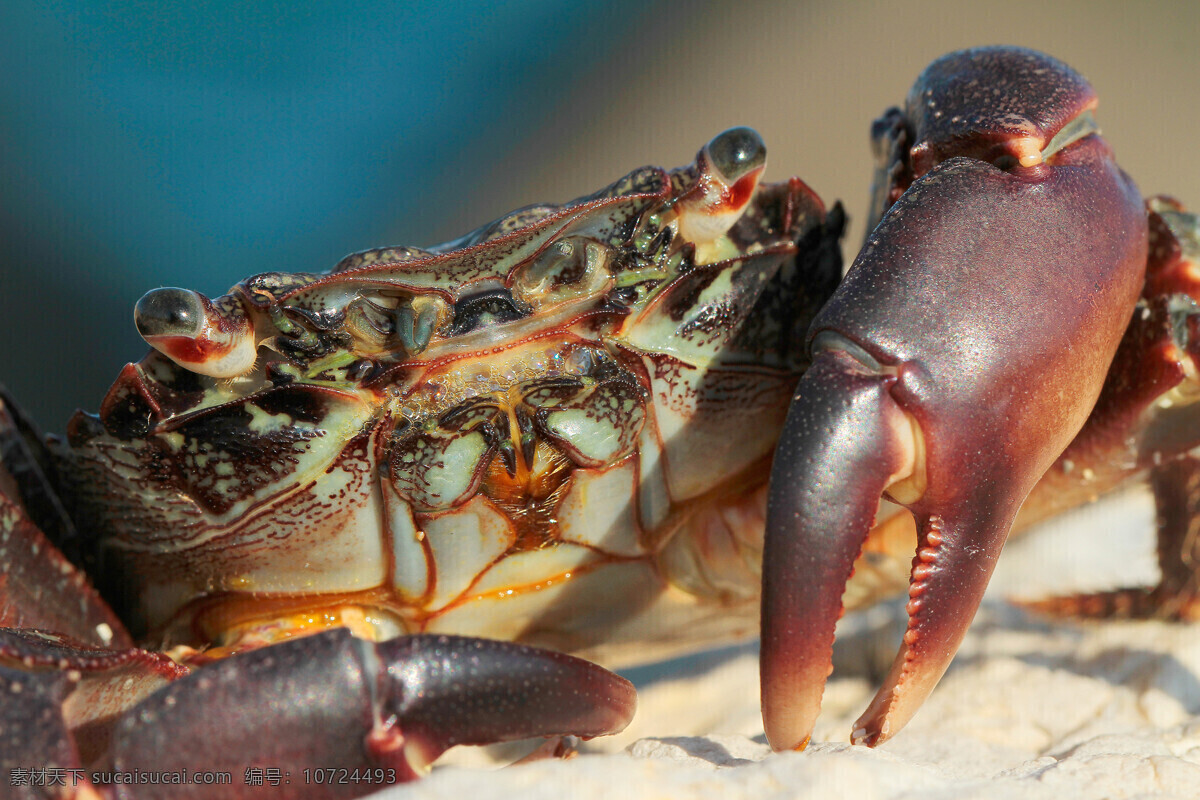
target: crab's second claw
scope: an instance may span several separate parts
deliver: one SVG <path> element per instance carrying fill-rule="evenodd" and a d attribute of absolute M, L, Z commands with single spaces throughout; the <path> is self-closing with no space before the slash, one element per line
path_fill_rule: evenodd
<path fill-rule="evenodd" d="M 909 626 L 890 676 L 853 733 L 855 742 L 877 745 L 898 731 L 939 681 L 973 617 L 1020 503 L 1079 429 L 1093 403 L 1140 288 L 1145 246 L 1137 198 L 1112 171 L 1085 183 L 1074 173 L 1009 174 L 964 158 L 938 165 L 892 207 L 813 326 L 814 365 L 801 381 L 776 453 L 764 551 L 762 691 L 767 735 L 776 750 L 802 746 L 811 732 L 831 658 L 831 642 L 845 585 L 883 493 L 913 512 L 921 534 L 910 582 Z M 1071 241 L 1062 232 L 1095 227 L 1069 201 L 1077 195 L 1082 182 L 1112 225 L 1101 237 Z M 1028 232 L 1018 248 L 1008 238 L 1016 229 Z M 1028 243 L 1046 240 L 1039 253 Z"/>
<path fill-rule="evenodd" d="M 110 753 L 112 771 L 123 772 L 150 763 L 165 771 L 208 769 L 239 774 L 248 767 L 290 769 L 292 785 L 225 787 L 224 798 L 358 797 L 373 788 L 365 784 L 295 786 L 301 771 L 332 766 L 402 781 L 420 777 L 447 748 L 543 736 L 598 736 L 622 730 L 632 716 L 637 702 L 632 684 L 582 659 L 512 643 L 456 636 L 412 635 L 377 643 L 365 642 L 339 629 L 232 656 L 169 685 L 144 700 L 115 725 Z M 158 795 L 147 786 L 139 797 L 212 797 L 198 785 L 191 794 L 169 785 Z"/>

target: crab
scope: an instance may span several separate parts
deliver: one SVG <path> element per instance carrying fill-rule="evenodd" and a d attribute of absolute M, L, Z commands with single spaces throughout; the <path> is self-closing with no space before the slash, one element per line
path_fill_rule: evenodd
<path fill-rule="evenodd" d="M 153 289 L 136 304 L 135 323 L 152 352 L 123 370 L 96 415 L 77 413 L 62 440 L 44 442 L 8 396 L 0 407 L 0 767 L 56 769 L 63 786 L 24 785 L 24 796 L 355 796 L 421 774 L 448 747 L 523 738 L 591 737 L 623 729 L 635 709 L 633 687 L 604 667 L 761 632 L 763 721 L 772 748 L 802 749 L 812 735 L 841 612 L 907 588 L 909 624 L 892 670 L 851 737 L 874 747 L 897 733 L 935 686 L 963 638 L 1008 533 L 1148 474 L 1160 503 L 1160 586 L 1046 601 L 1056 613 L 1200 616 L 1197 466 L 1196 362 L 1200 355 L 1200 221 L 1169 199 L 1143 200 L 1096 129 L 1092 88 L 1064 63 L 1027 49 L 983 48 L 944 55 L 921 74 L 905 105 L 876 121 L 872 232 L 843 279 L 838 244 L 844 219 L 798 179 L 764 184 L 766 145 L 747 127 L 717 134 L 686 168 L 639 170 L 571 204 L 527 206 L 443 246 L 375 249 L 349 255 L 326 274 L 265 272 L 212 299 L 186 289 Z M 233 785 L 151 785 L 149 775 L 230 775 Z M 299 772 L 337 767 L 356 775 L 351 782 L 300 784 Z"/>

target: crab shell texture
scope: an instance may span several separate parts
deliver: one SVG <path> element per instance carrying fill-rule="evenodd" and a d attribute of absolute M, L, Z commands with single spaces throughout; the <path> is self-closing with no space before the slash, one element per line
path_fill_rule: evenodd
<path fill-rule="evenodd" d="M 342 626 L 376 640 L 407 632 L 459 633 L 543 644 L 625 660 L 620 649 L 645 657 L 652 637 L 662 649 L 756 630 L 765 489 L 770 457 L 796 381 L 806 367 L 803 333 L 840 278 L 840 208 L 830 213 L 800 180 L 760 186 L 766 148 L 753 130 L 735 128 L 714 138 L 687 168 L 640 168 L 605 189 L 565 205 L 522 208 L 456 241 L 429 249 L 388 248 L 349 255 L 328 274 L 263 273 L 212 300 L 179 288 L 155 290 L 138 302 L 136 324 L 156 350 L 124 369 L 96 416 L 79 413 L 71 421 L 59 465 L 103 589 L 143 641 L 164 645 L 216 646 L 214 653 L 254 647 L 300 631 Z"/>

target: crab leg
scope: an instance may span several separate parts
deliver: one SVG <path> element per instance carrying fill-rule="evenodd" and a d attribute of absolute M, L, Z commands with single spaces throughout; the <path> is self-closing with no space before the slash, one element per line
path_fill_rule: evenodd
<path fill-rule="evenodd" d="M 304 795 L 304 768 L 392 769 L 392 780 L 402 781 L 421 776 L 442 752 L 457 744 L 481 744 L 540 736 L 598 736 L 625 728 L 637 703 L 630 683 L 589 662 L 553 652 L 502 642 L 463 637 L 416 635 L 373 644 L 337 630 L 234 656 L 171 684 L 146 699 L 114 727 L 110 752 L 112 769 L 119 773 L 152 763 L 160 771 L 209 770 L 233 772 L 233 784 L 214 794 L 212 786 L 160 787 L 163 797 L 353 797 L 371 791 L 371 784 L 313 785 Z M 241 778 L 249 766 L 290 772 L 291 785 L 246 785 Z M 148 787 L 139 787 L 138 800 L 161 796 Z"/>
<path fill-rule="evenodd" d="M 349 797 L 367 793 L 381 783 L 406 781 L 423 775 L 438 756 L 454 745 L 477 745 L 532 737 L 597 736 L 622 730 L 635 712 L 636 696 L 629 682 L 589 662 L 554 652 L 510 643 L 464 637 L 415 635 L 372 644 L 339 629 L 230 657 L 187 676 L 164 656 L 139 650 L 103 651 L 32 630 L 0 630 L 0 688 L 8 698 L 0 707 L 0 766 L 5 773 L 39 764 L 84 775 L 99 777 L 99 785 L 78 781 L 76 798 L 96 798 L 113 776 L 133 773 L 151 766 L 160 774 L 230 773 L 231 784 L 140 785 L 133 792 L 119 785 L 110 788 L 120 797 L 144 800 L 159 797 Z M 312 771 L 328 768 L 371 775 L 373 779 L 341 784 L 312 779 Z M 275 784 L 245 780 L 249 768 L 279 771 Z M 116 718 L 104 716 L 114 693 L 133 706 Z"/>
<path fill-rule="evenodd" d="M 800 382 L 776 454 L 764 552 L 762 692 L 766 733 L 774 749 L 803 748 L 811 734 L 827 674 L 840 597 L 883 492 L 914 513 L 921 534 L 910 580 L 909 626 L 890 673 L 853 733 L 854 742 L 875 745 L 899 731 L 944 673 L 973 617 L 1016 513 L 1029 491 L 1079 430 L 1091 409 L 1141 288 L 1146 255 L 1146 222 L 1140 198 L 1090 121 L 1096 98 L 1084 80 L 1064 64 L 1041 54 L 1007 47 L 952 53 L 927 68 L 910 95 L 903 137 L 914 144 L 892 171 L 896 196 L 837 292 L 809 329 L 815 364 Z"/>

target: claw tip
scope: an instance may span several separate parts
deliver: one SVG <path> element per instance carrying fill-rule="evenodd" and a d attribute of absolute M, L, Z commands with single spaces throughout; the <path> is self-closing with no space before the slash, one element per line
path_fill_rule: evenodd
<path fill-rule="evenodd" d="M 852 733 L 850 739 L 852 745 L 874 748 L 883 742 L 888 738 L 883 731 L 871 731 L 864 727 L 857 727 Z"/>

